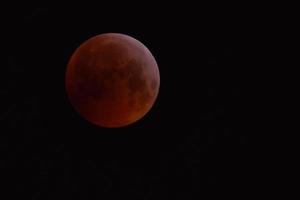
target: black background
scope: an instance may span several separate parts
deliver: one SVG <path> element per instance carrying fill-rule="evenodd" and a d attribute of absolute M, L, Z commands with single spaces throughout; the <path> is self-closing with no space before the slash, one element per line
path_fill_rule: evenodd
<path fill-rule="evenodd" d="M 206 194 L 222 194 L 223 189 L 232 194 L 250 186 L 247 150 L 247 138 L 244 114 L 246 105 L 242 98 L 243 82 L 247 73 L 248 61 L 243 59 L 246 53 L 243 48 L 246 39 L 241 25 L 245 22 L 230 10 L 191 4 L 174 3 L 166 6 L 152 2 L 142 2 L 134 4 L 112 2 L 112 6 L 102 2 L 98 4 L 80 5 L 71 4 L 67 6 L 50 4 L 30 6 L 21 5 L 8 7 L 4 17 L 2 49 L 6 51 L 1 74 L 1 113 L 0 118 L 2 127 L 0 145 L 1 151 L 0 166 L 3 173 L 2 180 L 16 194 L 31 199 L 122 199 L 189 199 Z M 159 95 L 153 108 L 143 119 L 127 127 L 115 129 L 108 129 L 95 126 L 82 119 L 72 108 L 65 93 L 64 81 L 66 66 L 71 55 L 81 43 L 93 36 L 108 32 L 116 32 L 130 35 L 145 44 L 153 54 L 159 66 L 161 82 Z"/>

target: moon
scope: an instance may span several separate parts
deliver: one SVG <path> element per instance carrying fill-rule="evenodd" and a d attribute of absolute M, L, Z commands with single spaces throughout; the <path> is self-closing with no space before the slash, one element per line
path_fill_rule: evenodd
<path fill-rule="evenodd" d="M 155 59 L 147 47 L 137 40 L 130 36 L 118 33 L 105 33 L 90 38 L 77 48 L 71 57 L 67 66 L 65 80 L 66 93 L 74 109 L 85 119 L 91 123 L 103 127 L 114 128 L 126 126 L 137 121 L 149 112 L 156 100 L 159 91 L 160 81 L 160 76 L 158 67 Z"/>

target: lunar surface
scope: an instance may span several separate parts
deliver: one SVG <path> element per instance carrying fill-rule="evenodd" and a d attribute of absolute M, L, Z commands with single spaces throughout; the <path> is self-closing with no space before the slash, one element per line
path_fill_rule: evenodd
<path fill-rule="evenodd" d="M 157 64 L 151 52 L 139 41 L 127 35 L 115 33 L 106 33 L 91 38 L 78 47 L 72 56 L 67 66 L 65 82 L 67 94 L 71 103 L 76 111 L 84 118 L 88 121 L 96 125 L 104 127 L 122 127 L 134 123 L 143 117 L 152 107 L 158 95 L 160 82 L 160 77 Z"/>

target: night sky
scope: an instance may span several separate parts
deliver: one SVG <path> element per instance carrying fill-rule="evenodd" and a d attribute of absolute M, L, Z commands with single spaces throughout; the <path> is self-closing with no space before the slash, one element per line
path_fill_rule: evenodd
<path fill-rule="evenodd" d="M 0 75 L 1 81 L 0 87 L 1 107 L 0 161 L 1 177 L 7 188 L 12 189 L 14 194 L 31 199 L 146 199 L 182 199 L 187 200 L 207 194 L 220 195 L 224 189 L 230 193 L 248 187 L 249 169 L 247 165 L 247 139 L 244 112 L 245 105 L 242 98 L 243 82 L 246 63 L 242 48 L 244 38 L 240 36 L 239 22 L 229 12 L 220 12 L 196 5 L 175 3 L 168 5 L 163 5 L 147 2 L 131 5 L 113 2 L 91 5 L 77 5 L 73 3 L 67 6 L 50 4 L 36 5 L 32 7 L 23 5 L 7 7 L 2 31 L 5 35 L 1 42 L 2 50 L 6 50 Z M 72 107 L 66 95 L 64 79 L 66 67 L 70 57 L 77 47 L 89 38 L 99 34 L 113 32 L 130 35 L 146 45 L 156 59 L 160 72 L 160 92 L 152 109 L 144 118 L 127 127 L 112 129 L 98 127 L 81 118 Z"/>

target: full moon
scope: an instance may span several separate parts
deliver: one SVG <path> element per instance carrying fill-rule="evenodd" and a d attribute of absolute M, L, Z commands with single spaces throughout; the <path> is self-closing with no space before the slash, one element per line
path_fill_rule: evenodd
<path fill-rule="evenodd" d="M 158 95 L 160 83 L 160 77 L 157 64 L 151 52 L 139 41 L 127 35 L 116 33 L 106 33 L 95 36 L 89 39 L 77 48 L 71 57 L 67 66 L 65 81 L 66 91 L 70 101 L 75 110 L 84 118 L 91 123 L 103 127 L 113 128 L 126 126 L 135 122 L 142 118 L 152 107 Z"/>

